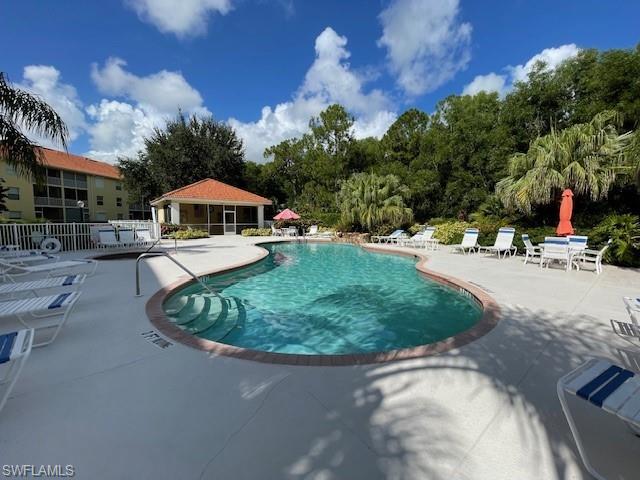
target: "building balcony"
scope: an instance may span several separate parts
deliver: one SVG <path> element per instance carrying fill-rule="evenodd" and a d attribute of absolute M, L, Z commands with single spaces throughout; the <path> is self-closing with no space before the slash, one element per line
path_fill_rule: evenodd
<path fill-rule="evenodd" d="M 37 206 L 62 206 L 63 204 L 63 198 L 41 197 L 36 196 L 35 198 L 34 196 L 34 204 Z M 74 200 L 74 204 L 75 206 L 75 202 Z"/>

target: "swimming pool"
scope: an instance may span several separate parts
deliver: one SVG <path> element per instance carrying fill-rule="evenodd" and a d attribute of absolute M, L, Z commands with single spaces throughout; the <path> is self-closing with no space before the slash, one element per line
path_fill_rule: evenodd
<path fill-rule="evenodd" d="M 434 343 L 460 333 L 474 326 L 482 316 L 482 310 L 475 300 L 425 277 L 415 269 L 415 259 L 374 253 L 352 245 L 279 243 L 264 245 L 270 255 L 251 266 L 203 279 L 219 296 L 212 294 L 196 283 L 177 290 L 164 301 L 163 308 L 168 319 L 182 330 L 204 339 L 257 351 L 309 355 L 338 355 L 383 352 Z"/>

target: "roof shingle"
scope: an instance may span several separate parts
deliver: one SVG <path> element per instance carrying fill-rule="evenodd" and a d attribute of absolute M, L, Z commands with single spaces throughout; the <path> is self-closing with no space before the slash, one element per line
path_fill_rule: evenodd
<path fill-rule="evenodd" d="M 177 199 L 189 199 L 228 202 L 233 202 L 250 203 L 264 205 L 271 205 L 272 201 L 266 198 L 210 178 L 207 178 L 186 186 L 167 192 L 150 203 L 155 203 L 162 200 Z"/>

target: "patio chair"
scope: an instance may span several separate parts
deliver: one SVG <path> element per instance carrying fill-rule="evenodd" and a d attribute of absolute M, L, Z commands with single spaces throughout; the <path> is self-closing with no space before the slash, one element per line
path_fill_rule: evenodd
<path fill-rule="evenodd" d="M 384 243 L 388 243 L 388 240 L 391 239 L 395 238 L 403 234 L 405 230 L 399 229 L 393 232 L 389 235 L 381 235 L 371 236 L 371 239 L 373 243 Z"/>
<path fill-rule="evenodd" d="M 52 255 L 43 252 L 39 253 L 35 252 L 17 256 L 0 256 L 0 260 L 1 260 L 7 263 L 20 265 L 35 264 L 33 263 L 45 262 L 51 260 L 59 260 L 60 257 L 56 255 Z"/>
<path fill-rule="evenodd" d="M 155 242 L 152 237 L 149 228 L 136 228 L 134 234 L 135 232 L 135 244 L 138 246 L 144 247 L 153 245 Z"/>
<path fill-rule="evenodd" d="M 498 232 L 496 239 L 493 246 L 479 246 L 477 251 L 484 251 L 488 253 L 496 253 L 499 259 L 501 254 L 503 254 L 502 258 L 506 257 L 507 253 L 510 257 L 517 252 L 517 247 L 513 245 L 513 240 L 515 233 L 515 228 L 509 227 L 501 227 Z"/>
<path fill-rule="evenodd" d="M 543 268 L 546 263 L 547 268 L 552 261 L 565 262 L 566 268 L 566 272 L 570 270 L 571 263 L 568 238 L 564 237 L 545 237 L 544 243 L 542 246 L 542 252 L 540 256 L 540 267 Z"/>
<path fill-rule="evenodd" d="M 588 236 L 569 235 L 567 236 L 569 243 L 569 248 L 572 254 L 574 254 L 585 250 L 587 247 Z"/>
<path fill-rule="evenodd" d="M 271 225 L 271 229 L 273 237 L 274 236 L 282 236 L 282 231 L 281 229 L 277 229 L 273 226 L 275 225 Z"/>
<path fill-rule="evenodd" d="M 469 228 L 465 230 L 463 238 L 461 244 L 457 244 L 451 245 L 451 252 L 460 251 L 464 254 L 471 252 L 476 252 L 479 233 L 479 230 L 476 228 Z"/>
<path fill-rule="evenodd" d="M 606 245 L 601 250 L 585 249 L 572 254 L 572 264 L 579 271 L 581 266 L 584 267 L 588 263 L 593 263 L 595 266 L 595 272 L 599 275 L 602 271 L 602 263 L 603 255 L 610 246 L 613 239 L 609 239 Z"/>
<path fill-rule="evenodd" d="M 575 396 L 581 399 L 624 422 L 637 436 L 640 432 L 640 380 L 634 372 L 600 359 L 591 359 L 561 378 L 557 384 L 557 394 L 582 460 L 588 472 L 596 479 L 605 480 L 604 476 L 597 471 L 588 458 L 580 433 L 572 416 L 567 401 L 567 393 Z"/>
<path fill-rule="evenodd" d="M 136 242 L 134 230 L 130 228 L 120 228 L 119 231 L 120 242 L 121 242 L 123 246 L 130 247 L 135 247 L 138 243 Z"/>
<path fill-rule="evenodd" d="M 2 411 L 27 359 L 31 352 L 34 335 L 34 329 L 24 329 L 0 335 L 0 412 Z"/>
<path fill-rule="evenodd" d="M 318 225 L 311 225 L 309 228 L 308 232 L 304 235 L 308 236 L 312 236 L 311 237 L 319 235 L 318 234 Z"/>
<path fill-rule="evenodd" d="M 83 284 L 86 278 L 86 274 L 80 274 L 76 275 L 62 276 L 15 283 L 9 282 L 0 284 L 0 296 L 8 295 L 12 296 L 26 293 L 36 296 L 39 291 L 43 290 L 63 288 L 69 288 L 78 287 Z"/>
<path fill-rule="evenodd" d="M 34 348 L 50 344 L 55 340 L 80 296 L 80 292 L 75 291 L 53 295 L 0 302 L 0 318 L 15 318 L 27 328 L 32 328 L 36 331 L 55 328 L 53 335 L 47 340 L 33 345 Z M 35 327 L 29 325 L 25 319 L 26 315 L 33 319 L 39 319 L 57 316 L 62 316 L 59 322 Z"/>
<path fill-rule="evenodd" d="M 439 245 L 439 239 L 433 237 L 437 227 L 429 226 L 431 227 L 426 227 L 423 233 L 423 239 L 425 248 L 435 251 Z"/>
<path fill-rule="evenodd" d="M 627 297 L 623 297 L 623 301 L 633 323 L 636 335 L 640 335 L 640 297 L 635 298 Z"/>
<path fill-rule="evenodd" d="M 539 260 L 542 252 L 542 248 L 538 246 L 534 246 L 531 241 L 528 234 L 521 234 L 522 240 L 525 246 L 525 254 L 524 265 L 531 259 L 536 258 L 536 256 Z"/>
<path fill-rule="evenodd" d="M 50 276 L 52 273 L 57 274 L 67 273 L 77 268 L 88 268 L 88 276 L 93 275 L 97 269 L 98 261 L 90 259 L 83 259 L 81 260 L 72 260 L 28 266 L 12 264 L 0 260 L 0 275 L 13 281 L 15 277 L 31 274 L 46 274 Z"/>
<path fill-rule="evenodd" d="M 98 230 L 98 234 L 99 238 L 98 247 L 103 248 L 122 247 L 123 243 L 116 238 L 116 234 L 114 229 L 103 228 Z"/>
<path fill-rule="evenodd" d="M 414 247 L 417 248 L 426 246 L 425 245 L 424 237 L 424 233 L 425 232 L 421 231 L 409 238 L 403 238 L 399 239 L 398 243 L 402 246 Z"/>

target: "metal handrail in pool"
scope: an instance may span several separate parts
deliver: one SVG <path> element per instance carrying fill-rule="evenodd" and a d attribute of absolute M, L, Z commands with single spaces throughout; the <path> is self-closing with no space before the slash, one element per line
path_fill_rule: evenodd
<path fill-rule="evenodd" d="M 222 301 L 227 300 L 217 292 L 213 290 L 191 271 L 181 263 L 165 252 L 145 252 L 138 256 L 136 260 L 136 297 L 142 296 L 140 288 L 139 262 L 144 258 L 148 257 L 165 256 L 199 283 L 208 291 Z"/>

